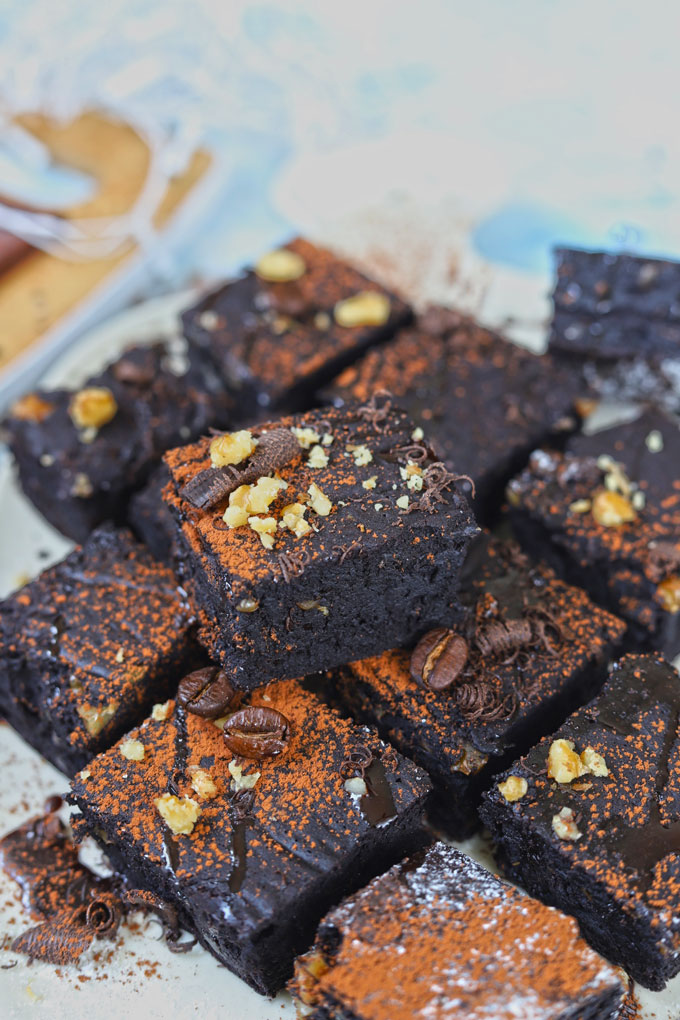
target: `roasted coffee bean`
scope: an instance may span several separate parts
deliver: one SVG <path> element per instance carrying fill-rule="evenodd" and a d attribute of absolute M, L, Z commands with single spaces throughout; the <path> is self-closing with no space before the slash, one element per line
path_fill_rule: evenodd
<path fill-rule="evenodd" d="M 451 630 L 444 628 L 438 628 L 425 635 L 413 651 L 410 666 L 411 677 L 417 682 L 435 691 L 445 690 L 457 680 L 466 665 L 469 649 L 465 639 Z"/>
<path fill-rule="evenodd" d="M 234 754 L 250 759 L 261 760 L 279 755 L 286 750 L 290 738 L 291 724 L 286 717 L 274 709 L 251 706 L 238 711 L 227 720 L 224 727 L 224 737 L 226 745 Z"/>
<path fill-rule="evenodd" d="M 238 703 L 240 696 L 231 683 L 226 673 L 217 667 L 205 667 L 189 674 L 180 681 L 176 702 L 188 712 L 207 718 L 216 718 Z"/>

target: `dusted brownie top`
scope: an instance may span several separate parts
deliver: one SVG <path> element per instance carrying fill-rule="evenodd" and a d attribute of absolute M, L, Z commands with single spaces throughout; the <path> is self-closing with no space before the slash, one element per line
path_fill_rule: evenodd
<path fill-rule="evenodd" d="M 609 646 L 621 638 L 626 625 L 614 616 L 594 606 L 583 591 L 559 581 L 547 567 L 531 566 L 515 544 L 492 541 L 487 545 L 470 582 L 461 593 L 461 600 L 471 613 L 467 621 L 439 634 L 442 647 L 446 644 L 431 685 L 409 653 L 397 650 L 355 663 L 343 670 L 351 686 L 358 682 L 383 720 L 393 719 L 398 734 L 405 720 L 414 730 L 413 742 L 425 749 L 443 754 L 451 769 L 468 775 L 481 770 L 490 755 L 501 755 L 515 744 L 515 732 L 545 701 L 565 692 L 588 664 L 602 660 Z M 453 656 L 453 642 L 464 650 Z"/>
<path fill-rule="evenodd" d="M 419 768 L 399 756 L 371 730 L 341 718 L 295 681 L 283 681 L 251 694 L 246 702 L 232 702 L 221 719 L 204 718 L 171 702 L 155 708 L 150 719 L 79 773 L 73 783 L 74 796 L 90 824 L 100 825 L 113 841 L 165 873 L 169 888 L 191 903 L 191 910 L 223 918 L 244 934 L 263 928 L 280 912 L 295 908 L 306 889 L 342 863 L 379 827 L 394 824 L 429 791 L 429 780 Z"/>
<path fill-rule="evenodd" d="M 677 921 L 680 905 L 680 676 L 661 656 L 628 655 L 615 664 L 599 698 L 570 717 L 554 736 L 544 740 L 511 768 L 510 773 L 525 780 L 527 792 L 509 807 L 572 865 L 604 885 L 625 913 L 649 917 L 668 953 L 680 954 L 680 932 Z M 497 788 L 488 795 L 495 802 L 506 804 Z"/>
<path fill-rule="evenodd" d="M 578 436 L 569 442 L 565 456 L 538 451 L 532 457 L 528 469 L 508 485 L 508 502 L 538 519 L 585 566 L 600 563 L 614 597 L 623 590 L 622 610 L 646 627 L 652 627 L 655 615 L 680 612 L 680 428 L 676 419 L 652 409 L 634 421 L 587 436 Z"/>
<path fill-rule="evenodd" d="M 87 501 L 94 493 L 128 491 L 141 483 L 153 464 L 168 447 L 195 437 L 214 423 L 227 424 L 231 417 L 229 399 L 213 369 L 200 353 L 188 351 L 186 341 L 180 339 L 131 348 L 76 392 L 63 389 L 28 394 L 13 404 L 5 423 L 11 447 L 22 463 L 33 459 L 38 480 L 42 474 L 54 500 L 76 497 Z"/>
<path fill-rule="evenodd" d="M 487 473 L 507 470 L 507 462 L 518 450 L 541 441 L 546 431 L 574 428 L 573 406 L 575 398 L 582 395 L 583 385 L 570 373 L 558 368 L 550 357 L 536 355 L 509 342 L 455 311 L 434 306 L 419 318 L 416 328 L 403 331 L 392 343 L 368 352 L 359 362 L 344 371 L 328 394 L 334 401 L 367 400 L 376 389 L 388 389 L 415 420 L 424 424 L 431 442 L 448 466 L 482 480 Z"/>
<path fill-rule="evenodd" d="M 314 949 L 300 959 L 293 988 L 305 1002 L 330 1009 L 330 1013 L 312 1011 L 312 1016 L 350 1016 L 368 1020 L 410 1020 L 414 1017 L 513 1020 L 521 1016 L 538 1020 L 576 1014 L 576 1007 L 591 998 L 612 998 L 612 1008 L 623 994 L 619 973 L 584 943 L 576 922 L 503 882 L 454 848 L 440 843 L 404 861 L 332 910 L 321 924 Z"/>
<path fill-rule="evenodd" d="M 389 547 L 406 538 L 421 564 L 427 564 L 429 542 L 449 538 L 458 546 L 477 530 L 467 503 L 455 487 L 456 477 L 435 459 L 421 432 L 404 413 L 393 408 L 389 397 L 377 397 L 365 404 L 313 412 L 254 427 L 251 431 L 203 440 L 165 455 L 173 482 L 164 492 L 168 503 L 182 523 L 184 535 L 198 557 L 206 560 L 235 605 L 250 597 L 261 581 L 286 581 L 310 565 L 342 562 L 345 558 Z M 211 466 L 229 460 L 226 467 Z"/>
<path fill-rule="evenodd" d="M 629 254 L 559 248 L 555 250 L 557 278 L 553 296 L 555 312 L 550 339 L 550 348 L 568 353 L 611 359 L 634 356 L 680 358 L 680 262 L 636 256 Z"/>
<path fill-rule="evenodd" d="M 230 384 L 237 388 L 250 385 L 256 389 L 261 405 L 279 407 L 293 389 L 311 380 L 317 385 L 327 382 L 339 368 L 371 342 L 392 332 L 410 318 L 410 309 L 403 301 L 330 252 L 298 237 L 281 249 L 263 256 L 243 278 L 226 284 L 183 314 L 185 335 L 216 358 Z"/>
<path fill-rule="evenodd" d="M 32 677 L 22 695 L 26 699 L 35 684 L 36 713 L 51 712 L 54 728 L 76 748 L 97 748 L 105 738 L 107 724 L 149 700 L 149 683 L 159 679 L 166 689 L 168 662 L 175 653 L 185 659 L 194 620 L 171 571 L 154 560 L 145 548 L 135 542 L 128 531 L 102 528 L 94 532 L 87 542 L 0 604 L 0 635 L 4 656 L 9 656 L 11 667 Z"/>

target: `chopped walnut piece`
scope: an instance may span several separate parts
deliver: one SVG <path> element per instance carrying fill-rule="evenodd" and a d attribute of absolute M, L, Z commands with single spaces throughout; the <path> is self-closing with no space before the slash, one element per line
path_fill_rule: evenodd
<path fill-rule="evenodd" d="M 232 759 L 227 766 L 232 778 L 231 786 L 233 790 L 238 791 L 242 790 L 253 789 L 261 776 L 261 772 L 253 772 L 243 776 L 243 766 L 238 765 Z"/>
<path fill-rule="evenodd" d="M 360 466 L 365 466 L 373 461 L 373 455 L 369 447 L 364 444 L 359 444 L 357 445 L 348 445 L 347 449 L 352 455 L 355 465 Z"/>
<path fill-rule="evenodd" d="M 498 789 L 505 800 L 512 803 L 519 800 L 525 796 L 528 790 L 528 784 L 525 778 L 511 775 L 505 781 L 498 784 Z"/>
<path fill-rule="evenodd" d="M 561 784 L 569 783 L 583 775 L 587 770 L 583 763 L 574 750 L 574 744 L 571 740 L 559 739 L 553 741 L 550 747 L 548 758 L 548 776 Z"/>
<path fill-rule="evenodd" d="M 357 796 L 364 796 L 367 792 L 366 782 L 360 776 L 347 779 L 344 783 L 344 789 L 351 794 Z"/>
<path fill-rule="evenodd" d="M 569 506 L 569 511 L 572 513 L 582 514 L 591 510 L 592 502 L 590 499 L 584 498 L 573 501 Z"/>
<path fill-rule="evenodd" d="M 374 475 L 362 481 L 362 487 L 367 490 L 373 490 L 376 486 L 378 475 Z"/>
<path fill-rule="evenodd" d="M 285 248 L 281 248 L 269 252 L 260 257 L 254 268 L 256 275 L 261 279 L 267 282 L 292 282 L 300 278 L 305 272 L 307 267 L 303 258 L 297 253 Z"/>
<path fill-rule="evenodd" d="M 306 505 L 297 502 L 284 507 L 282 514 L 282 526 L 292 531 L 298 537 L 302 537 L 312 530 L 311 525 L 303 518 L 308 508 Z"/>
<path fill-rule="evenodd" d="M 315 483 L 312 483 L 307 490 L 310 498 L 308 502 L 312 509 L 320 516 L 328 516 L 331 512 L 332 508 L 332 504 L 330 500 L 318 487 Z"/>
<path fill-rule="evenodd" d="M 312 428 L 308 427 L 297 427 L 293 426 L 291 430 L 302 449 L 307 450 L 312 446 L 320 442 L 321 438 L 320 434 Z"/>
<path fill-rule="evenodd" d="M 363 291 L 336 304 L 334 310 L 334 317 L 337 324 L 342 327 L 349 328 L 364 326 L 379 326 L 386 323 L 390 315 L 390 302 L 386 295 L 373 291 Z"/>
<path fill-rule="evenodd" d="M 77 713 L 84 722 L 86 729 L 90 736 L 96 737 L 114 716 L 117 711 L 119 706 L 119 702 L 111 700 L 107 705 L 97 708 L 87 704 L 78 705 L 76 709 Z"/>
<path fill-rule="evenodd" d="M 396 505 L 401 509 L 406 510 L 409 505 L 409 498 L 406 494 L 396 499 Z"/>
<path fill-rule="evenodd" d="M 11 407 L 10 412 L 10 416 L 19 420 L 40 423 L 50 415 L 54 409 L 54 405 L 42 397 L 35 393 L 29 393 L 15 402 Z"/>
<path fill-rule="evenodd" d="M 153 706 L 151 716 L 156 721 L 165 721 L 169 716 L 171 708 L 171 701 L 167 701 L 164 703 L 158 703 Z"/>
<path fill-rule="evenodd" d="M 416 442 L 420 441 L 424 438 L 424 434 L 423 429 L 418 425 L 414 430 L 411 435 L 411 439 Z"/>
<path fill-rule="evenodd" d="M 154 800 L 155 807 L 167 825 L 175 835 L 190 835 L 201 813 L 201 808 L 196 801 L 188 797 L 178 797 L 172 794 L 167 793 Z"/>
<path fill-rule="evenodd" d="M 578 829 L 573 811 L 569 808 L 565 807 L 552 817 L 552 826 L 553 830 L 560 839 L 571 841 L 576 841 L 582 838 L 582 834 Z"/>
<path fill-rule="evenodd" d="M 581 754 L 580 758 L 584 766 L 585 771 L 593 775 L 601 777 L 605 777 L 609 775 L 609 771 L 603 756 L 597 752 L 591 747 L 587 747 Z"/>
<path fill-rule="evenodd" d="M 660 583 L 657 588 L 656 593 L 665 611 L 673 614 L 680 611 L 680 576 L 676 575 L 672 575 Z"/>
<path fill-rule="evenodd" d="M 122 742 L 119 747 L 119 751 L 124 758 L 134 761 L 139 761 L 143 760 L 145 753 L 145 748 L 142 742 L 133 738 L 129 738 Z"/>
<path fill-rule="evenodd" d="M 68 410 L 72 421 L 79 428 L 86 428 L 90 427 L 99 428 L 111 421 L 117 412 L 118 408 L 114 395 L 108 387 L 87 387 L 75 393 L 71 399 Z"/>
<path fill-rule="evenodd" d="M 317 989 L 318 981 L 330 968 L 328 963 L 321 952 L 315 949 L 297 959 L 295 963 L 295 972 L 294 976 L 295 994 L 305 1006 L 312 1006 L 318 1003 L 319 997 Z"/>
<path fill-rule="evenodd" d="M 224 520 L 231 529 L 247 525 L 251 516 L 266 512 L 281 490 L 287 488 L 287 483 L 281 478 L 271 478 L 266 476 L 260 478 L 255 485 L 242 485 L 229 495 L 229 504 L 223 516 Z"/>
<path fill-rule="evenodd" d="M 263 546 L 269 550 L 273 547 L 277 524 L 274 517 L 263 518 L 255 516 L 248 517 L 248 523 L 251 529 L 256 532 L 259 536 Z"/>
<path fill-rule="evenodd" d="M 321 445 L 317 444 L 312 447 L 308 458 L 307 463 L 310 468 L 317 469 L 323 468 L 327 466 L 329 459 L 328 455 Z"/>
<path fill-rule="evenodd" d="M 254 451 L 257 445 L 257 441 L 248 430 L 247 429 L 214 437 L 210 444 L 210 454 L 212 466 L 216 468 L 240 463 L 249 457 Z"/>
<path fill-rule="evenodd" d="M 615 527 L 637 520 L 637 514 L 629 499 L 615 491 L 601 490 L 595 494 L 592 503 L 592 516 L 598 524 L 607 527 Z"/>
<path fill-rule="evenodd" d="M 191 785 L 196 794 L 203 800 L 210 800 L 217 796 L 218 789 L 213 779 L 208 771 L 195 766 L 190 766 L 188 772 L 190 779 Z"/>

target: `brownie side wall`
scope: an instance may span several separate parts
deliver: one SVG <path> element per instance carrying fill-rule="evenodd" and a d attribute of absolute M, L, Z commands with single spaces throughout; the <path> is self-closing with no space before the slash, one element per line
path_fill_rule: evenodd
<path fill-rule="evenodd" d="M 178 909 L 182 926 L 197 937 L 202 946 L 260 994 L 274 996 L 292 975 L 295 956 L 310 947 L 320 918 L 345 896 L 355 891 L 405 857 L 426 845 L 429 839 L 422 825 L 425 795 L 415 801 L 390 825 L 373 829 L 370 838 L 366 838 L 329 873 L 315 876 L 303 893 L 296 911 L 282 910 L 276 920 L 244 937 L 241 931 L 228 924 L 222 912 L 216 912 L 210 897 L 184 890 L 171 872 L 140 856 L 128 840 L 118 832 L 110 830 L 106 816 L 78 797 L 74 801 L 82 811 L 91 834 L 109 857 L 115 869 L 125 876 L 132 887 L 145 888 L 174 904 Z"/>
<path fill-rule="evenodd" d="M 513 815 L 511 811 L 485 797 L 481 811 L 482 820 L 490 830 L 497 847 L 496 857 L 504 873 L 510 880 L 523 886 L 531 895 L 576 917 L 584 936 L 594 949 L 615 963 L 622 965 L 637 982 L 650 989 L 661 990 L 678 969 L 678 964 L 664 954 L 657 943 L 649 919 L 639 912 L 626 912 L 600 885 L 584 872 L 571 867 L 571 863 Z"/>

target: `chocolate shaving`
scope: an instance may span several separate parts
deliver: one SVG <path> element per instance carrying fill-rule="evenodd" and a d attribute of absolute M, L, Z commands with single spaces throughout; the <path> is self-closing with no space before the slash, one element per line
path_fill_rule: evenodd
<path fill-rule="evenodd" d="M 284 428 L 276 428 L 261 434 L 257 446 L 243 467 L 235 464 L 217 468 L 211 467 L 198 472 L 179 492 L 180 497 L 196 508 L 205 510 L 213 507 L 242 485 L 255 483 L 260 477 L 267 476 L 289 464 L 300 452 L 300 446 L 292 432 Z"/>
<path fill-rule="evenodd" d="M 32 960 L 38 959 L 59 966 L 75 963 L 90 946 L 95 938 L 95 932 L 84 923 L 84 911 L 82 907 L 75 910 L 67 910 L 54 914 L 51 919 L 29 929 L 18 936 L 12 943 L 12 950 L 26 955 Z"/>
<path fill-rule="evenodd" d="M 341 564 L 354 553 L 359 551 L 361 547 L 360 541 L 354 539 L 350 544 L 343 546 L 333 546 L 331 550 L 331 554 L 339 554 L 339 564 Z"/>
<path fill-rule="evenodd" d="M 195 938 L 180 943 L 181 932 L 177 911 L 174 906 L 159 896 L 146 890 L 139 889 L 135 890 L 125 890 L 123 894 L 123 902 L 128 910 L 140 909 L 145 912 L 155 914 L 162 926 L 163 937 L 169 950 L 174 953 L 185 953 L 191 950 L 198 940 Z"/>
<path fill-rule="evenodd" d="M 434 512 L 436 504 L 445 502 L 443 492 L 453 484 L 460 481 L 466 481 L 471 485 L 473 499 L 475 495 L 475 485 L 473 480 L 469 475 L 461 474 L 456 474 L 450 471 L 443 462 L 435 462 L 428 467 L 422 475 L 423 487 L 419 499 L 411 503 L 402 513 L 407 514 L 417 510 L 428 512 Z"/>
<path fill-rule="evenodd" d="M 525 610 L 522 617 L 513 619 L 494 619 L 478 623 L 473 640 L 483 657 L 505 656 L 505 663 L 514 662 L 521 651 L 533 647 L 539 647 L 553 656 L 558 654 L 558 646 L 564 639 L 564 632 L 558 620 L 548 607 L 532 607 Z"/>
<path fill-rule="evenodd" d="M 340 765 L 340 774 L 344 780 L 357 776 L 364 778 L 366 770 L 371 764 L 374 759 L 374 756 L 370 749 L 364 745 L 360 745 L 347 754 L 347 756 Z"/>
<path fill-rule="evenodd" d="M 508 718 L 514 714 L 517 706 L 517 699 L 515 693 L 511 692 L 506 695 L 498 691 L 489 683 L 483 680 L 475 682 L 465 682 L 454 689 L 452 693 L 452 698 L 457 708 L 467 721 L 492 721 Z"/>
<path fill-rule="evenodd" d="M 366 420 L 373 429 L 378 432 L 383 432 L 386 427 L 386 421 L 392 407 L 392 396 L 391 392 L 385 389 L 381 389 L 374 392 L 369 401 L 365 404 L 357 408 L 356 413 L 358 417 Z M 382 399 L 384 403 L 378 403 Z"/>
<path fill-rule="evenodd" d="M 310 554 L 306 551 L 295 552 L 277 554 L 277 558 L 283 579 L 285 583 L 290 583 L 291 578 L 301 575 L 310 560 Z"/>

